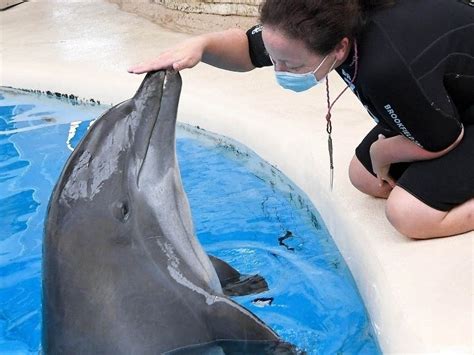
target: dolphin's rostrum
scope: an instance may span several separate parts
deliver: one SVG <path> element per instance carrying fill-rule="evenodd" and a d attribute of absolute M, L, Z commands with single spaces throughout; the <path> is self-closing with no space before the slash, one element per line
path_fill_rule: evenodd
<path fill-rule="evenodd" d="M 46 223 L 43 256 L 43 351 L 47 354 L 112 354 L 203 353 L 217 349 L 236 349 L 288 353 L 295 351 L 290 345 L 280 342 L 278 336 L 253 314 L 224 295 L 216 270 L 194 235 L 190 209 L 183 189 L 175 152 L 175 126 L 182 79 L 178 72 L 160 71 L 147 74 L 134 97 L 110 109 L 97 120 L 68 160 L 50 198 Z"/>

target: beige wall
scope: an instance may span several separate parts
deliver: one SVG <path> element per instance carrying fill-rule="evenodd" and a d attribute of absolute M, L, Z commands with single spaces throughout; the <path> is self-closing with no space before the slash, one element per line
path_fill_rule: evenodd
<path fill-rule="evenodd" d="M 164 6 L 169 9 L 178 10 L 191 13 L 203 13 L 221 15 L 258 16 L 258 7 L 262 0 L 154 0 L 153 2 Z"/>
<path fill-rule="evenodd" d="M 20 0 L 0 0 L 0 10 L 3 10 L 20 3 L 24 1 Z"/>
<path fill-rule="evenodd" d="M 199 33 L 212 31 L 234 27 L 239 27 L 245 29 L 250 27 L 258 21 L 258 15 L 259 7 L 263 0 L 107 0 L 111 2 L 118 4 L 121 9 L 144 17 L 166 27 L 189 33 Z"/>

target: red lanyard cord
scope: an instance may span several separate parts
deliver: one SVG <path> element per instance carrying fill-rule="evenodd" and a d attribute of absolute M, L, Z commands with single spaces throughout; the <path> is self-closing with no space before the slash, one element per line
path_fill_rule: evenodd
<path fill-rule="evenodd" d="M 331 112 L 334 105 L 349 87 L 349 85 L 353 84 L 357 76 L 358 70 L 358 56 L 357 43 L 354 39 L 354 54 L 353 61 L 351 65 L 355 64 L 354 74 L 351 80 L 350 84 L 348 84 L 336 98 L 332 103 L 330 102 L 329 83 L 329 79 L 327 76 L 326 81 L 327 107 L 327 111 L 326 118 L 327 125 L 326 130 L 328 134 L 328 148 L 330 167 L 330 183 L 331 191 L 333 188 L 334 175 L 333 152 L 333 144 L 331 135 L 332 131 Z"/>

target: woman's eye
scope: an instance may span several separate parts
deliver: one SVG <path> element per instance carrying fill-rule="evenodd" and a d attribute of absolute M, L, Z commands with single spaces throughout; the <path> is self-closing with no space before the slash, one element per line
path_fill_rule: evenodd
<path fill-rule="evenodd" d="M 296 67 L 291 67 L 287 68 L 291 71 L 296 72 L 301 72 L 304 67 L 303 66 L 300 66 Z"/>

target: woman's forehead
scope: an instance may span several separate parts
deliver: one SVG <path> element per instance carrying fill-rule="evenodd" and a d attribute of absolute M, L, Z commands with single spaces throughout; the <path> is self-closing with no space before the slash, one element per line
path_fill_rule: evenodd
<path fill-rule="evenodd" d="M 267 26 L 264 26 L 262 33 L 262 37 L 267 51 L 272 58 L 276 60 L 296 62 L 305 62 L 308 60 L 314 59 L 317 55 L 308 50 L 303 41 L 288 38 L 284 33 Z"/>

